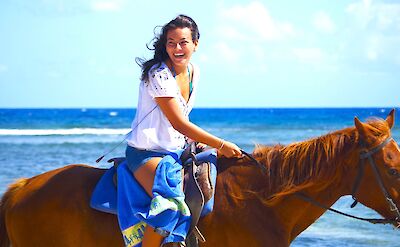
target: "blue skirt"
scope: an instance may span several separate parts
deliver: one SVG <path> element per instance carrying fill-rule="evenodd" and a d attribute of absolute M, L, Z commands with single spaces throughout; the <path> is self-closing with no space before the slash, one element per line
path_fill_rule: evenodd
<path fill-rule="evenodd" d="M 126 152 L 125 152 L 127 163 L 127 165 L 131 172 L 133 173 L 139 168 L 146 163 L 151 159 L 157 157 L 161 157 L 161 158 L 167 155 L 180 156 L 180 154 L 174 153 L 167 151 L 164 152 L 160 151 L 155 151 L 139 149 L 127 145 Z"/>

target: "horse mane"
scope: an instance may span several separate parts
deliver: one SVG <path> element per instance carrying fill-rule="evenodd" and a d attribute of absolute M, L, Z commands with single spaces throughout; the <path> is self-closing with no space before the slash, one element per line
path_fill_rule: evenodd
<path fill-rule="evenodd" d="M 260 162 L 266 166 L 268 171 L 267 177 L 269 184 L 268 188 L 261 192 L 263 194 L 256 196 L 262 199 L 265 203 L 270 204 L 282 196 L 296 192 L 316 184 L 320 184 L 322 189 L 329 185 L 328 181 L 333 182 L 340 178 L 346 167 L 338 167 L 338 165 L 343 165 L 346 157 L 358 147 L 359 135 L 355 127 L 352 127 L 330 133 L 325 135 L 301 142 L 293 143 L 286 146 L 279 145 L 269 146 L 257 145 L 253 153 L 254 157 Z M 373 118 L 368 121 L 369 127 L 374 136 L 381 136 L 390 130 L 385 120 Z"/>

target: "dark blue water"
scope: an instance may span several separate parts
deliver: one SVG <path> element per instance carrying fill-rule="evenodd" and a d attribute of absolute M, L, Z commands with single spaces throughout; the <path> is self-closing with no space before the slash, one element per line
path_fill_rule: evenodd
<path fill-rule="evenodd" d="M 6 186 L 18 177 L 28 177 L 72 163 L 81 163 L 108 168 L 108 163 L 95 164 L 96 159 L 121 141 L 129 130 L 132 119 L 136 111 L 132 109 L 0 109 L 0 195 L 6 190 Z M 220 137 L 234 142 L 247 151 L 251 151 L 255 144 L 285 144 L 303 140 L 354 125 L 354 117 L 357 116 L 363 121 L 372 116 L 385 118 L 391 109 L 385 108 L 345 108 L 335 109 L 194 109 L 190 117 L 192 121 L 208 131 Z M 400 234 L 389 226 L 379 226 L 344 218 L 328 212 L 298 237 L 292 245 L 296 247 L 311 246 L 400 246 Z M 362 206 L 358 206 L 353 210 L 348 209 L 351 202 L 350 198 L 344 197 L 337 202 L 334 207 L 343 211 L 365 217 L 379 217 L 373 211 Z M 108 157 L 124 155 L 124 145 L 120 145 Z M 392 132 L 394 138 L 400 140 L 400 128 L 395 126 Z M 399 123 L 399 116 L 395 121 Z"/>

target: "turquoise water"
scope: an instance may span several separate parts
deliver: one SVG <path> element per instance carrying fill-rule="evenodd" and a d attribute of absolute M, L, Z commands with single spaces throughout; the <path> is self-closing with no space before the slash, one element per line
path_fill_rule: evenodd
<path fill-rule="evenodd" d="M 19 177 L 30 177 L 72 163 L 82 163 L 94 166 L 105 167 L 110 166 L 105 161 L 99 164 L 94 163 L 96 159 L 121 141 L 128 131 L 135 111 L 130 109 L 0 109 L 0 195 L 6 190 L 7 185 Z M 234 142 L 247 151 L 251 151 L 256 143 L 265 144 L 286 144 L 303 140 L 354 125 L 353 117 L 357 116 L 362 120 L 374 116 L 385 118 L 391 109 L 385 108 L 342 108 L 338 109 L 194 109 L 191 115 L 191 120 L 205 129 L 223 138 Z M 321 218 L 298 237 L 292 245 L 296 247 L 311 246 L 400 246 L 400 235 L 390 226 L 380 226 L 349 219 L 327 212 Z M 378 217 L 375 212 L 360 205 L 353 209 L 348 208 L 352 201 L 348 197 L 344 197 L 335 204 L 335 208 L 364 217 Z M 108 157 L 124 155 L 124 145 L 120 145 Z M 392 131 L 395 139 L 400 140 L 400 128 L 396 126 Z"/>

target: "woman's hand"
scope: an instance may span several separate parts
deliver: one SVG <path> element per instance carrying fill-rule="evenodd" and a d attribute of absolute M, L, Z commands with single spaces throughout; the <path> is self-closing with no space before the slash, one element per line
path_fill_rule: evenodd
<path fill-rule="evenodd" d="M 232 158 L 234 157 L 238 158 L 242 156 L 242 153 L 240 149 L 237 145 L 233 143 L 228 141 L 222 140 L 221 145 L 218 149 L 218 152 L 224 156 L 228 158 Z"/>
<path fill-rule="evenodd" d="M 208 145 L 200 142 L 196 144 L 196 148 L 201 150 L 205 150 L 206 149 Z"/>

